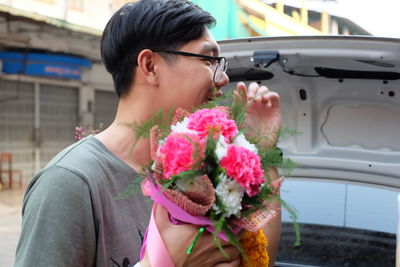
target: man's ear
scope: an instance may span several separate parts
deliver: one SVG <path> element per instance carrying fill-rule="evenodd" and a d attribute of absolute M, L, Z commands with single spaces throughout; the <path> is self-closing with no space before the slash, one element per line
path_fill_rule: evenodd
<path fill-rule="evenodd" d="M 140 72 L 144 80 L 146 80 L 149 84 L 153 86 L 157 86 L 158 84 L 159 77 L 157 61 L 157 55 L 152 51 L 148 49 L 143 49 L 139 54 L 137 58 L 137 62 L 138 64 L 137 68 L 138 72 Z"/>

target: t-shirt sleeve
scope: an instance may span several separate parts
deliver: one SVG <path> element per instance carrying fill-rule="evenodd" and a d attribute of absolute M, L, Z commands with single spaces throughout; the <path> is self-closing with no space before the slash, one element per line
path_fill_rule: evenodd
<path fill-rule="evenodd" d="M 16 253 L 15 267 L 30 266 L 94 266 L 96 258 L 96 230 L 94 215 L 91 198 L 90 189 L 85 180 L 72 172 L 56 166 L 53 166 L 43 172 L 33 185 L 30 187 L 25 195 L 23 206 L 23 211 L 22 230 Z"/>

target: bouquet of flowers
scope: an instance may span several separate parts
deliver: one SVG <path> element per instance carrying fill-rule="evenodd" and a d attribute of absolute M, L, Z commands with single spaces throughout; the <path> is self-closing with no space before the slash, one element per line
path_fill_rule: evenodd
<path fill-rule="evenodd" d="M 273 201 L 281 201 L 282 205 L 295 217 L 295 213 L 280 197 L 278 193 L 283 177 L 273 181 L 267 173 L 271 167 L 286 168 L 294 165 L 290 160 L 283 160 L 280 151 L 276 148 L 264 149 L 260 144 L 263 136 L 247 136 L 243 125 L 245 109 L 236 103 L 230 108 L 220 106 L 199 109 L 191 114 L 183 109 L 177 109 L 173 117 L 171 127 L 152 126 L 150 133 L 150 139 L 153 162 L 146 179 L 142 183 L 142 190 L 146 195 L 150 195 L 154 202 L 165 207 L 173 219 L 180 223 L 189 223 L 201 226 L 197 236 L 187 251 L 189 255 L 194 248 L 199 235 L 205 230 L 212 232 L 217 246 L 223 251 L 220 239 L 226 240 L 237 246 L 242 254 L 242 266 L 268 266 L 267 241 L 261 229 L 279 213 L 268 205 Z M 157 240 L 157 229 L 152 217 L 146 236 L 148 240 Z M 150 254 L 151 244 L 145 240 L 142 251 L 143 258 L 146 245 Z M 164 249 L 163 262 L 164 267 L 168 252 Z M 154 257 L 149 254 L 150 258 L 154 261 Z"/>

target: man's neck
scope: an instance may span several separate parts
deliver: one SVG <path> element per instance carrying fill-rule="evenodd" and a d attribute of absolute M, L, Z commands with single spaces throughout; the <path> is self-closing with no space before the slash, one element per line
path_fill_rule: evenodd
<path fill-rule="evenodd" d="M 96 138 L 102 142 L 112 153 L 136 170 L 137 172 L 141 172 L 144 166 L 148 166 L 151 161 L 150 143 L 149 139 L 139 138 L 138 137 L 134 128 L 129 126 L 128 125 L 133 123 L 139 125 L 151 117 L 160 110 L 156 103 L 150 98 L 137 98 L 128 96 L 120 100 L 117 113 L 114 122 L 106 129 L 102 132 L 96 135 Z"/>

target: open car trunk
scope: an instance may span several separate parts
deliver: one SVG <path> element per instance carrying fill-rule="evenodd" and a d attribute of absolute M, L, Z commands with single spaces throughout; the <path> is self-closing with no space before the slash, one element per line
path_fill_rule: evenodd
<path fill-rule="evenodd" d="M 282 126 L 299 131 L 298 135 L 281 138 L 279 145 L 285 155 L 300 164 L 286 180 L 282 188 L 282 197 L 298 210 L 298 220 L 301 224 L 302 242 L 300 247 L 293 247 L 294 235 L 288 214 L 283 212 L 283 228 L 277 266 L 384 266 L 394 266 L 395 260 L 397 221 L 397 198 L 400 187 L 400 39 L 365 37 L 276 37 L 239 39 L 220 42 L 222 54 L 229 62 L 227 73 L 231 80 L 228 90 L 235 88 L 236 81 L 256 81 L 279 93 L 281 98 Z"/>

